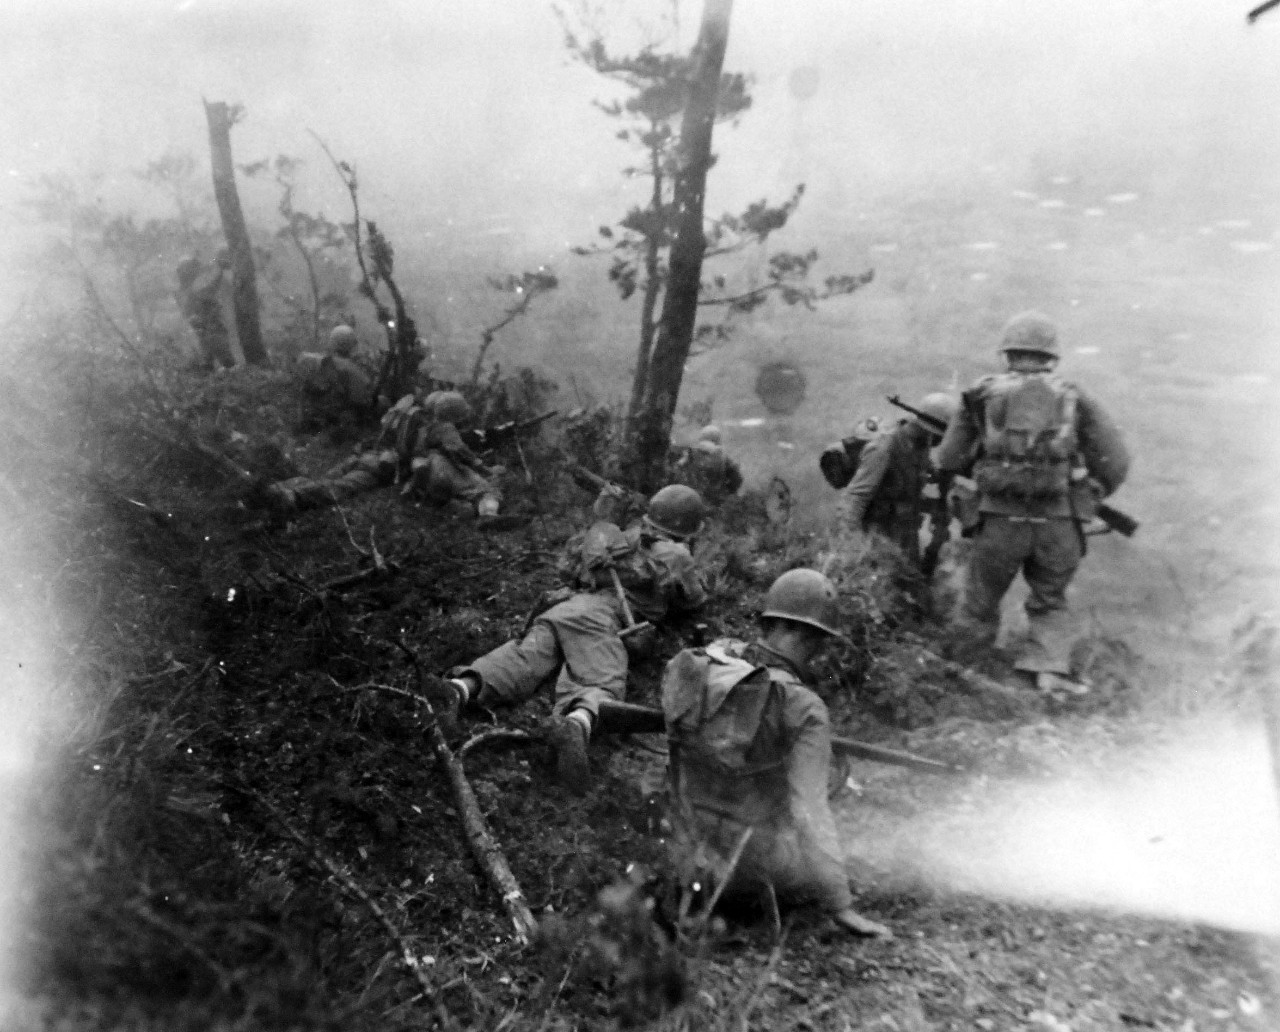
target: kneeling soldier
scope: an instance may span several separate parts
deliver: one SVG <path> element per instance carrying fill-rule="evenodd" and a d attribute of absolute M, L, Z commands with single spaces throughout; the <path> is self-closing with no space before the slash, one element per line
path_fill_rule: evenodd
<path fill-rule="evenodd" d="M 733 892 L 771 890 L 783 899 L 818 902 L 842 928 L 856 935 L 891 937 L 889 929 L 854 910 L 839 837 L 828 801 L 828 771 L 831 755 L 830 717 L 826 705 L 807 684 L 810 663 L 839 632 L 839 606 L 834 584 L 816 570 L 796 569 L 779 576 L 767 593 L 760 638 L 752 645 L 724 638 L 704 648 L 684 650 L 668 664 L 662 683 L 663 707 L 670 744 L 669 777 L 676 848 L 687 858 L 697 858 L 713 879 L 728 877 Z"/>

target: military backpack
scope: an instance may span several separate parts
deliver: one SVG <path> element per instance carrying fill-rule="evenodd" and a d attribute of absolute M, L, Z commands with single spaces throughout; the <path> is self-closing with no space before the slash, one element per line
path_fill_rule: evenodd
<path fill-rule="evenodd" d="M 981 429 L 981 452 L 974 468 L 974 480 L 983 495 L 1022 501 L 1048 500 L 1066 496 L 1070 490 L 1072 465 L 1077 449 L 1077 416 L 1078 394 L 1076 387 L 1051 372 L 1009 372 L 985 379 L 965 400 Z"/>

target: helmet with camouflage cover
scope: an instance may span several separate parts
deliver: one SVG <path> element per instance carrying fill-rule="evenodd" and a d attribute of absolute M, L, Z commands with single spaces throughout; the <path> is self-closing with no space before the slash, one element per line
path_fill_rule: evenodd
<path fill-rule="evenodd" d="M 331 352 L 341 357 L 347 358 L 354 354 L 358 345 L 358 340 L 354 329 L 346 324 L 340 324 L 333 327 L 329 334 L 329 343 Z"/>
<path fill-rule="evenodd" d="M 958 411 L 959 403 L 956 398 L 946 392 L 934 392 L 925 396 L 917 406 L 920 411 L 944 424 L 949 424 Z M 918 417 L 913 417 L 914 422 L 923 429 L 933 433 L 938 433 L 937 429 L 927 425 Z"/>
<path fill-rule="evenodd" d="M 793 569 L 778 577 L 767 591 L 762 618 L 784 619 L 814 627 L 832 636 L 844 637 L 839 628 L 840 617 L 838 594 L 832 581 L 820 572 L 809 569 Z"/>
<path fill-rule="evenodd" d="M 661 489 L 651 497 L 645 519 L 652 528 L 673 538 L 684 539 L 694 536 L 701 528 L 706 516 L 707 507 L 700 494 L 693 488 L 680 484 L 672 484 Z"/>
<path fill-rule="evenodd" d="M 472 413 L 471 407 L 462 395 L 455 391 L 433 391 L 425 400 L 424 407 L 429 415 L 445 422 L 456 424 L 468 420 Z"/>
<path fill-rule="evenodd" d="M 1060 358 L 1061 353 L 1059 344 L 1057 327 L 1049 317 L 1037 311 L 1027 311 L 1012 317 L 1002 331 L 1000 351 L 1006 354 L 1010 352 L 1027 352 L 1054 359 Z"/>

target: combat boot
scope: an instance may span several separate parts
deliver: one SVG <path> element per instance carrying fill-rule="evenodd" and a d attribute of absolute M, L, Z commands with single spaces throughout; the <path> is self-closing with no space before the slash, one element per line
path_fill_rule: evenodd
<path fill-rule="evenodd" d="M 432 674 L 424 675 L 422 686 L 424 695 L 431 706 L 436 722 L 447 741 L 452 741 L 458 737 L 460 730 L 459 717 L 463 703 L 463 691 L 452 681 Z"/>
<path fill-rule="evenodd" d="M 556 759 L 557 778 L 561 785 L 576 795 L 584 795 L 590 787 L 590 770 L 587 752 L 589 733 L 584 725 L 576 720 L 565 717 L 553 718 L 550 736 Z"/>

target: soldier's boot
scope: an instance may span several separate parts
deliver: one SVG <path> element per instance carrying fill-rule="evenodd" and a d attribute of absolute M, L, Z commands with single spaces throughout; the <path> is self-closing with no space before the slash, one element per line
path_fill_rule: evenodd
<path fill-rule="evenodd" d="M 660 709 L 621 702 L 600 702 L 597 719 L 591 732 L 598 735 L 661 733 L 665 731 L 665 721 L 663 713 Z"/>
<path fill-rule="evenodd" d="M 1040 671 L 1035 674 L 1036 689 L 1044 693 L 1062 693 L 1079 696 L 1089 693 L 1090 685 L 1086 682 L 1075 680 L 1065 675 L 1048 671 Z"/>
<path fill-rule="evenodd" d="M 551 742 L 555 752 L 557 779 L 561 785 L 576 795 L 584 795 L 590 787 L 590 770 L 587 749 L 590 733 L 585 722 L 568 716 L 553 718 L 551 729 Z"/>
<path fill-rule="evenodd" d="M 850 906 L 832 915 L 835 923 L 845 930 L 857 936 L 887 939 L 893 939 L 893 932 L 886 926 L 863 916 Z"/>
<path fill-rule="evenodd" d="M 429 674 L 423 678 L 423 692 L 432 709 L 436 722 L 446 740 L 451 741 L 457 738 L 460 731 L 459 716 L 467 700 L 467 689 L 457 681 Z"/>

